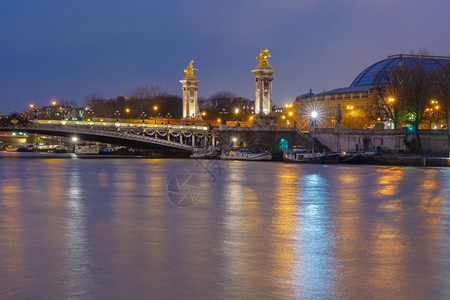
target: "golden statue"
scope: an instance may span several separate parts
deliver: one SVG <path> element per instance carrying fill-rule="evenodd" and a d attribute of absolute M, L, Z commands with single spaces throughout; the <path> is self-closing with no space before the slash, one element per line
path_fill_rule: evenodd
<path fill-rule="evenodd" d="M 191 60 L 190 64 L 188 66 L 184 71 L 186 74 L 185 78 L 187 78 L 196 79 L 196 78 L 193 73 L 194 70 L 198 70 L 198 69 L 193 67 L 193 64 L 194 60 Z"/>
<path fill-rule="evenodd" d="M 267 48 L 260 50 L 260 55 L 255 58 L 258 59 L 259 63 L 260 64 L 256 67 L 268 67 L 270 68 L 269 62 L 268 62 L 267 58 L 272 56 L 268 53 L 268 49 Z"/>

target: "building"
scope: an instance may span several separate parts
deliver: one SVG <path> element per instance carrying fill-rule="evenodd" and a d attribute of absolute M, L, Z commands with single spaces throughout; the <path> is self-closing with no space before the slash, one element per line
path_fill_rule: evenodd
<path fill-rule="evenodd" d="M 311 91 L 307 94 L 298 96 L 294 102 L 294 108 L 297 118 L 302 129 L 307 129 L 309 125 L 310 112 L 314 111 L 318 111 L 320 115 L 319 124 L 320 127 L 334 127 L 337 105 L 340 104 L 343 119 L 342 120 L 343 126 L 347 128 L 370 128 L 374 126 L 377 121 L 371 113 L 374 106 L 374 89 L 378 84 L 383 82 L 385 72 L 400 65 L 413 66 L 419 65 L 427 71 L 431 71 L 440 66 L 450 63 L 450 57 L 438 56 L 412 55 L 400 54 L 391 56 L 375 63 L 364 70 L 355 78 L 349 87 L 339 88 L 316 94 Z"/>

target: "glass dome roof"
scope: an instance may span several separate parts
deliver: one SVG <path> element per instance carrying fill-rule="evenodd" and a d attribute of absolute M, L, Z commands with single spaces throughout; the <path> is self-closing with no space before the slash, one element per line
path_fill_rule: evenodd
<path fill-rule="evenodd" d="M 382 76 L 385 71 L 395 67 L 399 66 L 400 64 L 412 67 L 418 65 L 422 66 L 425 70 L 430 71 L 434 70 L 441 65 L 450 63 L 450 57 L 427 56 L 417 55 L 405 55 L 401 54 L 399 55 L 389 56 L 388 58 L 380 61 L 370 66 L 360 73 L 352 83 L 350 87 L 365 86 L 369 86 L 376 85 L 379 80 L 382 82 Z"/>

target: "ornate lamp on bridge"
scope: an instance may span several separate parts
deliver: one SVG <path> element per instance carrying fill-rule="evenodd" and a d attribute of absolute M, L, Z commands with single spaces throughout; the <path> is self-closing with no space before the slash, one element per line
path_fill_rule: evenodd
<path fill-rule="evenodd" d="M 146 116 L 147 116 L 145 112 L 143 112 L 145 111 L 141 112 L 140 117 L 142 120 L 142 126 L 144 127 L 145 126 L 145 122 Z"/>
<path fill-rule="evenodd" d="M 167 124 L 170 125 L 170 118 L 172 117 L 171 113 L 167 113 L 166 116 L 166 117 L 168 120 L 167 119 Z"/>
<path fill-rule="evenodd" d="M 116 117 L 116 121 L 115 125 L 117 129 L 117 131 L 120 131 L 120 121 L 119 123 L 120 112 L 119 110 L 115 110 L 117 111 L 114 113 L 115 119 Z"/>

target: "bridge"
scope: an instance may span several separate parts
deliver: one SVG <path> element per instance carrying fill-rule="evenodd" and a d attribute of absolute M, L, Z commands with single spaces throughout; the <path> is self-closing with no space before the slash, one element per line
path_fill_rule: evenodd
<path fill-rule="evenodd" d="M 185 125 L 154 125 L 142 124 L 140 127 L 138 124 L 122 123 L 88 122 L 50 121 L 46 120 L 13 126 L 8 126 L 0 127 L 0 131 L 18 131 L 33 134 L 60 136 L 82 140 L 94 141 L 111 144 L 135 148 L 144 149 L 167 153 L 191 153 L 196 146 L 214 145 L 215 141 L 215 133 L 211 131 L 209 127 L 205 126 Z"/>

